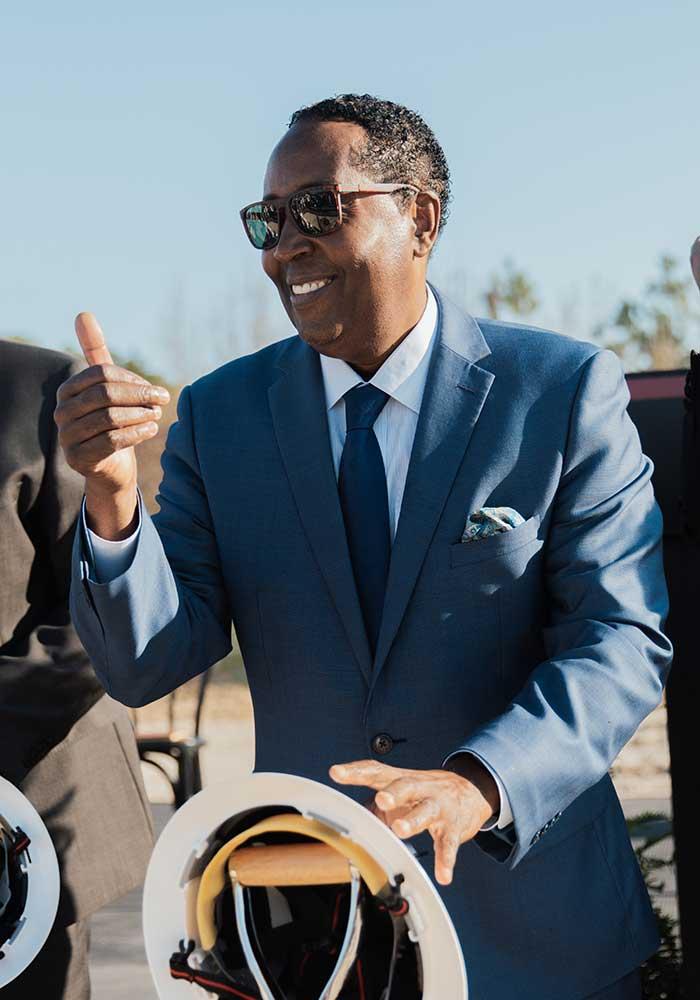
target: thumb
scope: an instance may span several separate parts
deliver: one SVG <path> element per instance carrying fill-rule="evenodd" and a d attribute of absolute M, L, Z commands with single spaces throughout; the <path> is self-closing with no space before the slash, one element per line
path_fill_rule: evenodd
<path fill-rule="evenodd" d="M 699 289 L 700 289 L 700 237 L 698 237 L 691 248 L 691 265 L 694 277 Z"/>
<path fill-rule="evenodd" d="M 82 312 L 75 319 L 75 330 L 85 359 L 89 365 L 109 364 L 113 363 L 111 355 L 105 341 L 104 335 L 94 315 L 87 312 Z"/>

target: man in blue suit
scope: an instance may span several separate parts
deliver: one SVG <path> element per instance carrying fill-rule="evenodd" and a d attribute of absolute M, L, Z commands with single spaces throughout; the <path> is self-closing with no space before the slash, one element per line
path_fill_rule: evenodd
<path fill-rule="evenodd" d="M 268 163 L 264 198 L 242 210 L 245 228 L 299 335 L 230 363 L 183 390 L 165 452 L 159 514 L 151 520 L 138 499 L 134 445 L 156 432 L 163 392 L 113 364 L 94 319 L 83 314 L 76 325 L 90 367 L 62 386 L 56 417 L 68 461 L 86 477 L 85 523 L 75 548 L 71 613 L 106 690 L 129 706 L 151 702 L 227 654 L 234 622 L 255 703 L 256 768 L 340 781 L 358 798 L 376 790 L 375 807 L 433 871 L 461 939 L 473 1000 L 626 1000 L 640 995 L 638 967 L 658 946 L 656 923 L 607 769 L 660 697 L 672 652 L 661 630 L 667 604 L 660 554 L 661 520 L 650 486 L 651 468 L 626 413 L 627 391 L 618 361 L 610 352 L 548 332 L 469 318 L 426 282 L 428 260 L 446 216 L 450 179 L 442 150 L 421 118 L 403 107 L 349 94 L 297 112 Z"/>

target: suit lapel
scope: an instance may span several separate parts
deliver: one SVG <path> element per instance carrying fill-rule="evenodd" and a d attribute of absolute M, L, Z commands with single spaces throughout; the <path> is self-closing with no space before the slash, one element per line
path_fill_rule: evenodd
<path fill-rule="evenodd" d="M 372 669 L 371 654 L 352 571 L 330 446 L 323 381 L 318 355 L 301 340 L 294 340 L 279 363 L 285 373 L 267 390 L 276 437 L 286 472 L 303 526 L 335 606 L 342 620 L 355 655 L 365 679 L 369 683 Z"/>
<path fill-rule="evenodd" d="M 491 352 L 476 322 L 436 293 L 439 309 L 439 329 L 428 375 L 409 466 L 398 526 L 392 552 L 385 604 L 374 664 L 372 686 L 376 683 L 401 623 L 433 535 L 494 378 L 493 374 L 473 363 Z"/>

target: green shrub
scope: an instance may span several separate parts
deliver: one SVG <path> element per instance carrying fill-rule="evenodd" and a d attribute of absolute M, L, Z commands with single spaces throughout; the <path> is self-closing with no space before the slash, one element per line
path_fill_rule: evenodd
<path fill-rule="evenodd" d="M 657 875 L 660 870 L 673 862 L 673 858 L 669 861 L 655 857 L 651 853 L 653 848 L 673 836 L 671 821 L 666 815 L 655 813 L 645 813 L 628 820 L 629 835 L 640 841 L 635 850 L 657 919 L 661 941 L 659 948 L 641 967 L 644 1000 L 684 1000 L 681 988 L 681 969 L 682 959 L 679 938 L 678 921 L 661 912 L 657 901 L 663 890 L 663 886 Z"/>

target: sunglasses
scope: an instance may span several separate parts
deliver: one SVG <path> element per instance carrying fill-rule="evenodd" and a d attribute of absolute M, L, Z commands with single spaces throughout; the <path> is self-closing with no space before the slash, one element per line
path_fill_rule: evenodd
<path fill-rule="evenodd" d="M 352 187 L 337 185 L 314 186 L 300 190 L 288 197 L 255 202 L 243 208 L 240 213 L 246 233 L 253 247 L 259 250 L 270 250 L 278 244 L 286 212 L 290 216 L 296 227 L 303 235 L 316 238 L 327 235 L 339 229 L 343 221 L 341 194 L 367 194 L 394 193 L 400 190 L 411 190 L 416 194 L 421 189 L 409 184 L 377 183 Z"/>

